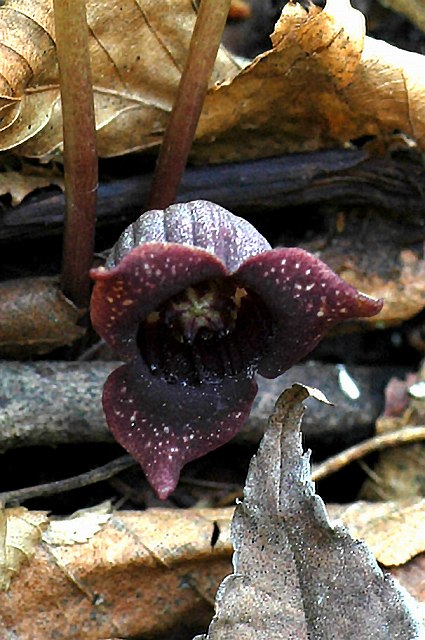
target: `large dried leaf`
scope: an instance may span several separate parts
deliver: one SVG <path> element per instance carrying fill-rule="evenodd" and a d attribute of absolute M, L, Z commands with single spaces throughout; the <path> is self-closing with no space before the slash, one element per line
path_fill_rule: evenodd
<path fill-rule="evenodd" d="M 236 509 L 232 530 L 235 548 L 234 573 L 222 583 L 217 596 L 217 612 L 205 637 L 209 640 L 291 638 L 298 640 L 312 638 L 316 640 L 337 637 L 341 640 L 399 639 L 408 640 L 423 637 L 419 622 L 409 600 L 403 596 L 389 576 L 382 573 L 365 545 L 352 539 L 343 528 L 330 526 L 322 501 L 314 492 L 314 486 L 309 477 L 308 455 L 302 455 L 299 427 L 303 411 L 302 402 L 310 393 L 305 387 L 295 385 L 281 396 L 257 455 L 251 463 L 242 503 Z"/>
<path fill-rule="evenodd" d="M 122 0 L 118 3 L 90 0 L 86 3 L 90 37 L 90 53 L 92 62 L 96 123 L 98 131 L 98 151 L 101 156 L 112 156 L 158 144 L 172 105 L 187 53 L 196 15 L 193 0 Z M 6 0 L 0 10 L 0 110 L 3 120 L 0 129 L 0 150 L 18 147 L 18 154 L 29 156 L 43 156 L 60 147 L 62 139 L 62 126 L 52 0 Z M 239 68 L 223 48 L 219 53 L 211 83 L 233 75 Z"/>
<path fill-rule="evenodd" d="M 351 7 L 349 0 L 327 0 L 324 11 L 311 6 L 307 12 L 299 3 L 288 2 L 272 36 L 273 49 L 259 56 L 234 79 L 211 91 L 207 97 L 197 134 L 196 157 L 217 161 L 253 158 L 287 152 L 304 151 L 340 145 L 365 136 L 376 136 L 383 141 L 396 130 L 412 136 L 423 150 L 425 143 L 425 56 L 401 50 L 384 42 L 365 37 L 364 17 Z"/>
<path fill-rule="evenodd" d="M 102 508 L 82 512 L 62 521 L 52 521 L 30 561 L 15 572 L 8 591 L 0 594 L 0 638 L 19 640 L 43 640 L 54 638 L 61 640 L 96 640 L 113 636 L 129 638 L 174 637 L 172 633 L 186 629 L 186 637 L 205 627 L 212 614 L 212 601 L 219 582 L 231 569 L 229 533 L 231 509 L 179 510 L 155 509 L 143 512 L 117 512 L 112 515 Z M 210 546 L 215 521 L 219 525 L 220 535 L 215 547 Z M 20 509 L 26 518 L 38 518 L 39 514 Z"/>
<path fill-rule="evenodd" d="M 422 149 L 425 144 L 424 84 L 425 56 L 405 51 L 365 36 L 363 15 L 352 8 L 348 0 L 328 0 L 324 10 L 311 7 L 308 12 L 298 3 L 288 2 L 272 37 L 274 49 L 259 56 L 234 78 L 239 69 L 223 48 L 219 54 L 212 82 L 225 81 L 220 87 L 211 89 L 206 101 L 197 134 L 194 156 L 200 159 L 217 161 L 268 156 L 279 153 L 317 149 L 343 144 L 363 136 L 375 136 L 384 140 L 396 130 L 412 136 Z M 87 3 L 99 153 L 103 156 L 117 155 L 158 144 L 161 140 L 186 55 L 195 18 L 194 3 L 190 0 L 161 0 L 157 2 L 124 0 L 118 4 L 92 0 Z M 62 128 L 51 0 L 6 0 L 0 11 L 0 107 L 3 116 L 0 149 L 14 148 L 21 155 L 42 157 L 61 146 Z"/>
<path fill-rule="evenodd" d="M 81 316 L 81 312 L 62 294 L 55 279 L 41 277 L 39 278 L 26 278 L 7 281 L 0 283 L 0 357 L 19 357 L 43 354 L 61 346 L 68 345 L 84 334 L 84 329 L 78 326 L 77 322 Z"/>
<path fill-rule="evenodd" d="M 0 577 L 10 589 L 6 594 L 0 594 L 0 631 L 2 639 L 13 635 L 15 640 L 44 640 L 51 637 L 81 640 L 82 629 L 87 640 L 109 637 L 112 629 L 118 636 L 168 637 L 193 623 L 199 628 L 206 625 L 212 612 L 208 605 L 221 578 L 229 572 L 231 555 L 230 528 L 232 509 L 177 510 L 153 509 L 146 512 L 119 512 L 111 514 L 108 504 L 78 512 L 67 518 L 47 520 L 45 514 L 20 508 L 0 511 L 1 523 L 9 522 L 10 553 L 17 555 L 27 563 L 23 566 L 6 567 L 4 552 L 0 564 Z M 376 519 L 362 517 L 362 510 L 353 506 L 346 510 L 350 526 L 361 527 L 366 538 L 374 532 Z M 393 539 L 397 530 L 400 537 L 400 548 L 411 530 L 403 517 L 398 524 L 394 521 Z M 220 534 L 213 551 L 211 545 L 214 521 L 219 525 Z M 26 542 L 22 530 L 34 540 Z M 382 537 L 387 535 L 385 525 L 381 532 Z M 271 539 L 275 538 L 276 532 L 269 532 Z"/>

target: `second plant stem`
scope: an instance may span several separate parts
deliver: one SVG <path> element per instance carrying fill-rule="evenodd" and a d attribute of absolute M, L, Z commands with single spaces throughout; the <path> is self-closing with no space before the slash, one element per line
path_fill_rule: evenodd
<path fill-rule="evenodd" d="M 202 0 L 200 6 L 191 41 L 188 56 L 178 89 L 176 98 L 164 136 L 146 209 L 164 208 L 175 201 L 178 189 L 186 164 L 214 65 L 230 6 L 231 0 Z"/>

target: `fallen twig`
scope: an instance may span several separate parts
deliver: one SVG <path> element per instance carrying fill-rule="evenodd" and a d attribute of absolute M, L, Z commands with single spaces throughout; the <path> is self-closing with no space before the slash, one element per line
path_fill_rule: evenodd
<path fill-rule="evenodd" d="M 65 479 L 43 484 L 0 493 L 0 504 L 20 503 L 29 499 L 37 497 L 44 497 L 68 491 L 106 480 L 120 472 L 138 464 L 130 455 L 125 455 L 102 466 L 82 474 Z M 356 460 L 376 451 L 409 443 L 425 440 L 425 426 L 416 427 L 412 426 L 404 428 L 398 431 L 378 435 L 345 450 L 322 463 L 313 467 L 312 480 L 316 482 L 321 480 L 336 472 Z M 201 486 L 214 486 L 218 483 L 194 481 Z"/>
<path fill-rule="evenodd" d="M 385 449 L 390 447 L 394 447 L 409 443 L 425 440 L 425 426 L 408 426 L 397 431 L 381 434 L 355 445 L 343 451 L 321 463 L 313 467 L 312 476 L 312 480 L 317 482 L 340 470 L 349 464 L 371 453 Z"/>
<path fill-rule="evenodd" d="M 102 466 L 81 474 L 65 479 L 38 485 L 0 493 L 0 504 L 20 503 L 30 499 L 49 496 L 80 488 L 106 480 L 127 468 L 137 465 L 137 463 L 130 455 L 125 455 Z"/>
<path fill-rule="evenodd" d="M 101 404 L 102 386 L 109 373 L 119 365 L 116 361 L 70 362 L 49 361 L 25 362 L 0 361 L 0 451 L 31 446 L 43 446 L 87 442 L 109 442 L 113 440 L 107 428 Z M 313 410 L 306 412 L 303 427 L 307 446 L 328 451 L 342 441 L 348 446 L 372 435 L 374 422 L 382 410 L 384 389 L 391 375 L 404 375 L 405 369 L 356 366 L 347 369 L 362 393 L 358 401 L 350 399 L 341 387 L 338 367 L 311 361 L 294 367 L 284 375 L 274 380 L 259 379 L 259 390 L 248 423 L 238 436 L 238 441 L 248 444 L 257 444 L 263 433 L 264 426 L 280 393 L 294 382 L 303 382 L 321 389 L 337 408 L 316 405 Z"/>

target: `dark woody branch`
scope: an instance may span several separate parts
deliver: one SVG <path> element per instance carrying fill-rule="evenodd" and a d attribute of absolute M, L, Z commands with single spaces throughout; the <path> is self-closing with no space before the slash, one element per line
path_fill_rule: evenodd
<path fill-rule="evenodd" d="M 327 150 L 238 163 L 189 168 L 184 175 L 177 200 L 209 199 L 241 215 L 263 211 L 280 211 L 288 207 L 327 203 L 352 206 L 367 205 L 414 218 L 421 224 L 425 207 L 425 168 L 420 161 L 405 154 L 372 157 L 362 150 Z M 64 200 L 63 194 L 50 192 L 30 195 L 20 206 L 0 208 L 0 241 L 4 240 L 47 235 L 60 230 Z M 151 174 L 101 182 L 98 195 L 98 224 L 124 224 L 140 215 L 150 187 Z"/>

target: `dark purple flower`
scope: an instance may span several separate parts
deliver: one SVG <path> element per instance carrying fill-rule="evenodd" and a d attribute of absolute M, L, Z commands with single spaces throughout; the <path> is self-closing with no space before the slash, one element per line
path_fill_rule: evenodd
<path fill-rule="evenodd" d="M 270 378 L 278 376 L 313 349 L 328 329 L 344 319 L 371 316 L 379 312 L 383 303 L 360 293 L 343 281 L 323 263 L 302 249 L 271 249 L 267 242 L 248 222 L 209 202 L 195 201 L 145 213 L 122 234 L 105 266 L 91 271 L 95 282 L 91 310 L 93 324 L 98 332 L 126 363 L 111 374 L 104 385 L 103 404 L 108 424 L 115 437 L 141 465 L 149 481 L 163 500 L 175 489 L 183 465 L 230 440 L 247 420 L 256 392 L 255 372 Z"/>

